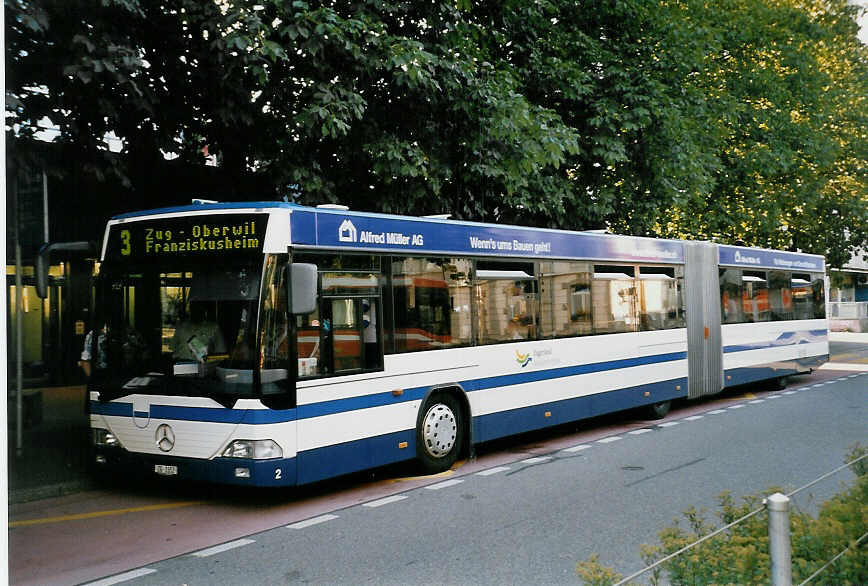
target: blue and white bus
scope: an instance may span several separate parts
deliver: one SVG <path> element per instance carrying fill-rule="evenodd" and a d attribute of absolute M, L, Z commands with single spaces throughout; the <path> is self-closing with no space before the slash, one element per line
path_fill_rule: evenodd
<path fill-rule="evenodd" d="M 806 372 L 829 359 L 822 256 L 715 244 L 463 222 L 433 217 L 403 217 L 273 202 L 207 203 L 120 215 L 109 221 L 102 246 L 96 313 L 87 353 L 93 361 L 89 400 L 96 463 L 103 468 L 128 467 L 151 474 L 255 486 L 297 485 L 414 458 L 429 472 L 444 471 L 479 442 L 640 406 L 661 417 L 674 399 L 713 395 L 730 386 Z"/>

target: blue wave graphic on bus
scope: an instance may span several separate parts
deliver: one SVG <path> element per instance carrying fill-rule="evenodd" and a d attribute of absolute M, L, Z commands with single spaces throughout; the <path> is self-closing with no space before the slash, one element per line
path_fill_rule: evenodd
<path fill-rule="evenodd" d="M 828 330 L 804 330 L 800 331 L 783 332 L 774 340 L 726 346 L 724 350 L 725 353 L 745 351 L 812 343 L 828 341 Z"/>

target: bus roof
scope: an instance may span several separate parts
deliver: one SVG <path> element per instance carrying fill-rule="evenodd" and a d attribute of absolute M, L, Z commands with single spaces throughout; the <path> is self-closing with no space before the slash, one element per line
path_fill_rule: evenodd
<path fill-rule="evenodd" d="M 281 211 L 290 215 L 287 243 L 300 248 L 416 254 L 461 255 L 519 258 L 566 259 L 680 264 L 684 262 L 684 241 L 630 236 L 492 224 L 445 219 L 441 217 L 415 217 L 337 209 L 315 208 L 287 202 L 261 201 L 257 202 L 208 202 L 127 213 L 116 216 L 112 220 L 130 220 L 165 215 L 201 214 L 210 212 L 225 213 L 230 211 L 267 213 Z M 822 256 L 737 246 L 718 245 L 720 265 L 789 270 L 824 271 L 824 261 Z"/>

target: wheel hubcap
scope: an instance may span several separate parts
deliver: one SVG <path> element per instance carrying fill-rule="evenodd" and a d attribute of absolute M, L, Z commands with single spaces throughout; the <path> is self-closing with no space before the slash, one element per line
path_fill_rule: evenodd
<path fill-rule="evenodd" d="M 454 412 L 447 406 L 439 403 L 432 406 L 427 412 L 423 421 L 423 440 L 426 451 L 434 458 L 442 458 L 449 454 L 455 445 L 457 433 L 457 422 Z"/>

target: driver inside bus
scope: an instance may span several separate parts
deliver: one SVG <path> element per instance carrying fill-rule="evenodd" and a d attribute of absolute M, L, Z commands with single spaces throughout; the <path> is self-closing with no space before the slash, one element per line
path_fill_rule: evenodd
<path fill-rule="evenodd" d="M 192 301 L 190 305 L 188 318 L 182 321 L 177 327 L 171 340 L 171 345 L 174 360 L 186 360 L 204 362 L 208 355 L 216 355 L 228 353 L 225 340 L 217 323 L 209 319 L 208 302 L 198 301 Z"/>

